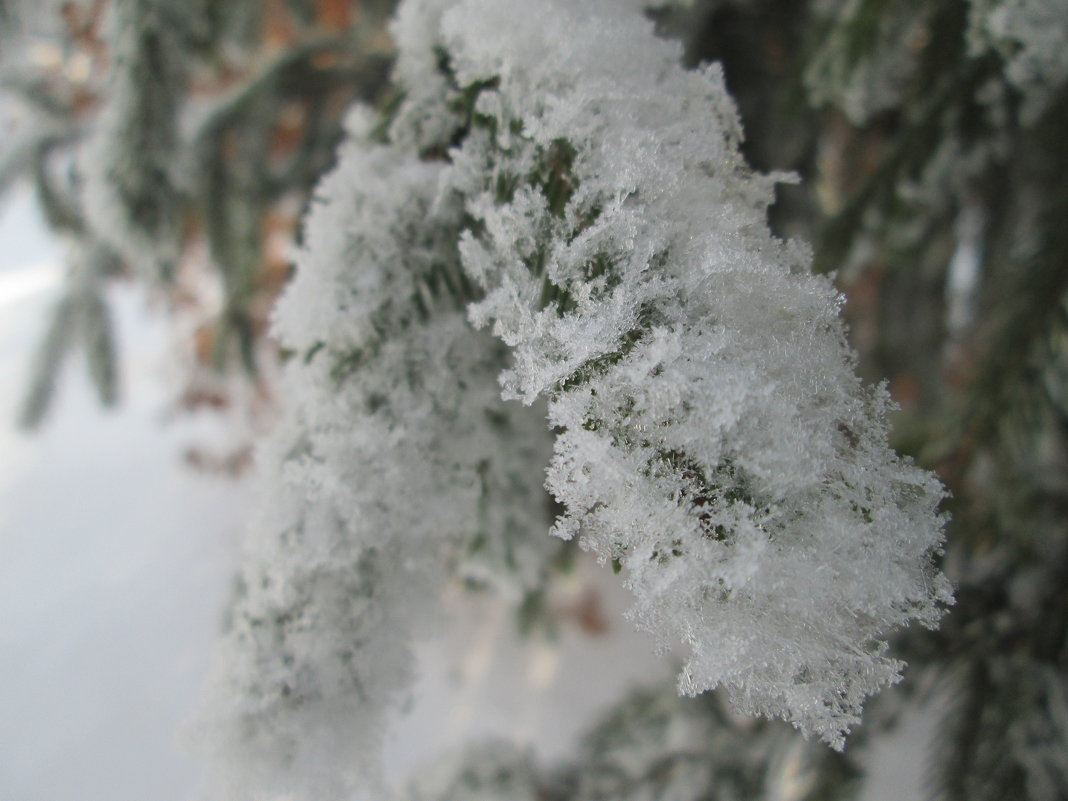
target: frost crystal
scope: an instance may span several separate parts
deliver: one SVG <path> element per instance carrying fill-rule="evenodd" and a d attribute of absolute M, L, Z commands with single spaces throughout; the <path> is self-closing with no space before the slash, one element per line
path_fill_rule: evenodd
<path fill-rule="evenodd" d="M 382 709 L 407 680 L 407 637 L 418 629 L 452 564 L 463 572 L 470 552 L 487 553 L 476 572 L 533 587 L 548 553 L 539 487 L 551 437 L 544 427 L 544 407 L 521 406 L 546 402 L 555 445 L 546 485 L 566 510 L 553 529 L 621 569 L 636 598 L 632 617 L 668 645 L 682 640 L 691 652 L 678 683 L 685 694 L 723 686 L 741 711 L 782 718 L 840 748 L 866 696 L 900 677 L 901 663 L 886 656 L 885 637 L 912 619 L 933 626 L 951 597 L 948 583 L 930 564 L 941 542 L 940 483 L 888 449 L 885 391 L 861 386 L 838 314 L 841 299 L 827 279 L 809 274 L 807 248 L 772 238 L 765 220 L 777 176 L 754 175 L 739 154 L 740 125 L 717 66 L 685 72 L 677 45 L 656 39 L 637 2 L 537 0 L 409 0 L 395 24 L 403 102 L 383 121 L 354 112 L 351 138 L 309 215 L 297 276 L 277 312 L 276 331 L 294 355 L 289 368 L 290 416 L 260 459 L 284 463 L 256 540 L 230 639 L 238 665 L 227 680 L 243 727 L 289 760 L 314 759 L 315 749 L 362 749 L 381 726 Z"/>

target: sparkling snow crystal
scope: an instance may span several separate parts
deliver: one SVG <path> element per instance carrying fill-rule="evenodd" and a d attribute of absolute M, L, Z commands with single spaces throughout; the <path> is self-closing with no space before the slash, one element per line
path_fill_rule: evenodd
<path fill-rule="evenodd" d="M 553 529 L 620 568 L 635 597 L 632 617 L 668 645 L 682 640 L 690 654 L 678 683 L 685 694 L 723 686 L 741 712 L 780 717 L 840 748 L 866 696 L 899 678 L 902 664 L 886 655 L 886 636 L 912 619 L 933 626 L 951 597 L 948 583 L 930 563 L 941 542 L 940 483 L 888 449 L 885 390 L 861 386 L 838 314 L 841 299 L 827 279 L 809 274 L 807 248 L 772 238 L 765 220 L 777 176 L 754 175 L 738 152 L 741 129 L 718 66 L 685 72 L 677 45 L 656 39 L 637 2 L 614 0 L 408 0 L 395 24 L 403 102 L 381 120 L 355 111 L 351 136 L 309 215 L 296 278 L 277 311 L 276 331 L 294 355 L 288 368 L 289 416 L 260 460 L 282 463 L 253 543 L 244 597 L 235 611 L 227 679 L 235 717 L 275 763 L 319 760 L 313 752 L 364 749 L 381 727 L 384 705 L 409 679 L 407 646 L 452 567 L 463 572 L 470 543 L 508 558 L 482 560 L 476 572 L 506 585 L 534 586 L 551 549 L 540 486 L 553 447 L 547 487 L 566 510 Z"/>

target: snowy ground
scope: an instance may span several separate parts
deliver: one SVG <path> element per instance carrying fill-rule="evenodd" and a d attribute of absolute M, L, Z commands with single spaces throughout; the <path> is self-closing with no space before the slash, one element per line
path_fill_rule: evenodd
<path fill-rule="evenodd" d="M 200 684 L 230 582 L 247 489 L 238 482 L 192 472 L 180 458 L 188 442 L 227 436 L 217 419 L 164 421 L 168 400 L 164 370 L 168 351 L 166 327 L 146 312 L 144 299 L 128 288 L 113 294 L 123 355 L 124 394 L 118 412 L 100 410 L 76 360 L 66 372 L 56 407 L 42 431 L 30 437 L 14 431 L 12 422 L 30 358 L 58 285 L 60 253 L 47 241 L 26 197 L 0 209 L 0 797 L 6 801 L 184 801 L 192 797 L 201 777 L 200 764 L 179 745 L 177 735 L 198 701 Z M 453 596 L 446 601 L 457 622 L 447 636 L 420 647 L 423 676 L 410 710 L 399 719 L 386 747 L 387 772 L 397 780 L 419 764 L 472 736 L 503 735 L 531 745 L 547 761 L 564 755 L 575 736 L 629 684 L 663 679 L 670 667 L 652 655 L 650 642 L 610 613 L 608 633 L 595 638 L 567 629 L 560 649 L 516 639 L 512 621 L 497 605 Z M 922 797 L 918 780 L 929 724 L 921 715 L 876 751 L 867 801 L 906 801 Z M 599 586 L 607 607 L 619 609 L 626 601 L 606 571 Z"/>
<path fill-rule="evenodd" d="M 123 355 L 124 399 L 119 412 L 101 411 L 76 360 L 67 369 L 56 406 L 40 433 L 27 437 L 12 426 L 30 359 L 56 292 L 59 254 L 35 233 L 37 222 L 24 200 L 5 210 L 0 241 L 5 244 L 0 273 L 0 663 L 0 797 L 13 801 L 185 799 L 196 780 L 198 766 L 175 744 L 178 725 L 194 704 L 232 567 L 231 554 L 240 519 L 242 486 L 190 472 L 179 456 L 190 437 L 212 436 L 210 421 L 163 425 L 166 396 L 158 368 L 167 344 L 165 330 L 147 315 L 143 299 L 129 289 L 113 294 Z"/>

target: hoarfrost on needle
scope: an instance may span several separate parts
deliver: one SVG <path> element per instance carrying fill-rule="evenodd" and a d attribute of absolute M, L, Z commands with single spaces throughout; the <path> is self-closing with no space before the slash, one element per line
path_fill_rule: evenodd
<path fill-rule="evenodd" d="M 276 332 L 296 354 L 288 368 L 289 418 L 263 453 L 285 467 L 265 479 L 269 488 L 230 642 L 242 665 L 222 679 L 237 702 L 233 715 L 261 748 L 292 762 L 311 758 L 308 743 L 367 744 L 408 677 L 406 642 L 419 630 L 451 568 L 491 580 L 513 595 L 536 585 L 556 547 L 546 533 L 542 479 L 565 510 L 553 529 L 619 566 L 635 597 L 632 618 L 667 643 L 682 640 L 690 650 L 678 687 L 691 694 L 722 686 L 742 712 L 782 718 L 840 748 L 866 696 L 899 678 L 902 664 L 886 655 L 886 636 L 912 620 L 934 626 L 952 595 L 931 562 L 941 543 L 940 483 L 887 447 L 887 392 L 860 384 L 838 314 L 841 298 L 826 278 L 810 274 L 808 248 L 772 237 L 765 218 L 778 178 L 751 172 L 738 151 L 742 130 L 718 66 L 683 71 L 678 45 L 657 39 L 636 2 L 537 0 L 408 0 L 398 10 L 396 79 L 407 94 L 390 119 L 354 114 L 351 135 L 309 214 L 297 275 L 277 311 Z"/>

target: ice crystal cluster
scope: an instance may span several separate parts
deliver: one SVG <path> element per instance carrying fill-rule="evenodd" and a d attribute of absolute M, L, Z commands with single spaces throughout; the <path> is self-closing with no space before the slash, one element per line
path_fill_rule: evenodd
<path fill-rule="evenodd" d="M 262 768 L 306 766 L 325 783 L 311 793 L 326 798 L 365 772 L 387 708 L 410 680 L 409 639 L 431 621 L 435 595 L 456 571 L 517 594 L 539 583 L 554 550 L 543 483 L 563 508 L 552 530 L 612 563 L 636 597 L 631 616 L 668 646 L 682 642 L 688 651 L 678 688 L 689 695 L 722 686 L 740 712 L 783 718 L 839 748 L 865 697 L 899 678 L 902 664 L 886 655 L 885 637 L 913 619 L 933 626 L 950 598 L 949 584 L 930 564 L 941 542 L 940 483 L 888 449 L 885 390 L 861 386 L 839 316 L 840 297 L 827 279 L 810 274 L 806 247 L 772 237 L 765 220 L 777 176 L 754 175 L 739 154 L 740 124 L 717 66 L 685 72 L 677 45 L 657 39 L 635 0 L 408 0 L 393 27 L 400 54 L 394 78 L 403 93 L 382 118 L 357 108 L 335 170 L 322 184 L 309 214 L 295 279 L 276 312 L 276 334 L 292 355 L 286 372 L 288 415 L 260 454 L 266 489 L 231 625 L 221 682 L 230 729 Z M 332 754 L 351 774 L 314 768 Z"/>

